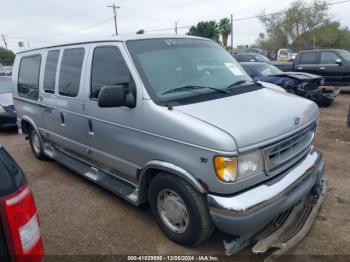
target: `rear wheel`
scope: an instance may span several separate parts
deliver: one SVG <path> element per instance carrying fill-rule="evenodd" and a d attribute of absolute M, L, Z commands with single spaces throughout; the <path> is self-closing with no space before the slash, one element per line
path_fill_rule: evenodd
<path fill-rule="evenodd" d="M 162 173 L 156 176 L 151 182 L 148 193 L 149 202 L 153 215 L 163 232 L 172 240 L 180 244 L 188 246 L 193 246 L 198 245 L 207 239 L 212 234 L 214 227 L 210 217 L 208 208 L 203 196 L 184 180 L 174 175 Z"/>
<path fill-rule="evenodd" d="M 32 151 L 36 157 L 40 160 L 47 160 L 47 156 L 44 153 L 43 148 L 43 144 L 37 132 L 34 128 L 30 128 L 29 131 L 29 138 L 30 144 Z"/>

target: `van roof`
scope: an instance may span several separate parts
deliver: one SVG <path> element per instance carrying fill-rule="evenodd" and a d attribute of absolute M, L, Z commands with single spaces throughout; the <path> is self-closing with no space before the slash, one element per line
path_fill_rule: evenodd
<path fill-rule="evenodd" d="M 57 42 L 57 44 L 49 45 L 17 52 L 17 54 L 24 53 L 36 50 L 44 49 L 48 48 L 64 46 L 82 44 L 88 43 L 103 42 L 109 42 L 113 41 L 118 42 L 123 42 L 131 40 L 141 40 L 150 39 L 173 38 L 185 38 L 194 39 L 211 40 L 209 39 L 195 36 L 183 35 L 170 35 L 160 34 L 156 35 L 148 34 L 134 34 L 130 35 L 125 35 L 105 37 L 82 37 L 78 38 L 74 37 L 70 40 L 60 41 L 62 42 Z"/>

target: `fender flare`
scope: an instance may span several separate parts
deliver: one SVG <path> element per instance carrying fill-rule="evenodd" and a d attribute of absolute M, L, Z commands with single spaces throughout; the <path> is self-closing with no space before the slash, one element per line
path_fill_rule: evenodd
<path fill-rule="evenodd" d="M 41 133 L 40 133 L 38 128 L 34 121 L 29 117 L 27 116 L 23 116 L 20 121 L 21 125 L 21 129 L 22 129 L 22 125 L 23 121 L 26 121 L 27 122 L 34 128 L 38 135 L 41 143 L 42 143 L 43 145 L 44 141 L 42 138 Z"/>
<path fill-rule="evenodd" d="M 207 191 L 206 190 L 201 183 L 197 180 L 195 178 L 192 174 L 183 168 L 171 163 L 163 161 L 157 160 L 152 160 L 148 162 L 147 162 L 143 168 L 142 168 L 139 181 L 140 181 L 140 185 L 143 185 L 145 177 L 146 172 L 151 169 L 156 169 L 165 171 L 171 173 L 180 177 L 186 181 L 201 193 L 206 193 Z"/>

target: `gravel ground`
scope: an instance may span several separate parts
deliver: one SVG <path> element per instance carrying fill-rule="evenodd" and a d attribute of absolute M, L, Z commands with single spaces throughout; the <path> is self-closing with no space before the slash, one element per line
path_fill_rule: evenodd
<path fill-rule="evenodd" d="M 218 231 L 214 233 L 212 237 L 198 248 L 186 248 L 173 243 L 164 236 L 152 218 L 148 206 L 135 207 L 116 196 L 90 182 L 53 161 L 43 162 L 36 159 L 31 152 L 28 142 L 23 137 L 11 132 L 1 132 L 0 141 L 14 157 L 24 170 L 27 175 L 33 191 L 38 209 L 45 248 L 47 255 L 108 255 L 112 254 L 127 255 L 223 255 L 222 239 L 231 240 L 230 236 Z M 332 106 L 328 108 L 321 109 L 321 121 L 315 145 L 323 151 L 326 164 L 326 171 L 329 181 L 328 192 L 321 211 L 310 232 L 296 247 L 288 252 L 292 255 L 350 255 L 350 131 L 346 126 L 345 120 L 350 101 L 350 95 L 342 94 L 336 100 Z M 249 255 L 251 250 L 247 249 L 242 251 L 239 255 Z"/>

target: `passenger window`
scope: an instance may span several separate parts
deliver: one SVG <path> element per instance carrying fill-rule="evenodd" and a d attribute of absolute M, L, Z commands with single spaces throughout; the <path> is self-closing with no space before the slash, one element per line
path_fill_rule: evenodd
<path fill-rule="evenodd" d="M 125 85 L 129 84 L 130 78 L 130 73 L 128 67 L 125 62 L 120 51 L 117 47 L 108 46 L 104 46 L 95 48 L 93 56 L 92 68 L 91 75 L 91 90 L 90 99 L 97 99 L 99 94 L 100 89 L 104 86 L 114 85 L 121 84 Z"/>
<path fill-rule="evenodd" d="M 65 96 L 74 97 L 78 95 L 81 75 L 83 61 L 85 52 L 84 48 L 74 48 L 72 49 L 68 49 L 64 50 L 61 65 L 59 76 L 59 94 Z"/>
<path fill-rule="evenodd" d="M 321 64 L 336 64 L 336 59 L 340 58 L 333 52 L 322 52 L 321 55 Z"/>
<path fill-rule="evenodd" d="M 301 55 L 300 64 L 316 64 L 317 60 L 317 54 L 315 53 L 306 53 Z"/>
<path fill-rule="evenodd" d="M 19 71 L 18 86 L 18 90 L 19 96 L 26 97 L 30 99 L 37 100 L 39 95 L 39 83 L 40 71 L 41 59 L 41 55 L 33 55 L 35 56 L 24 57 L 21 59 Z"/>
<path fill-rule="evenodd" d="M 52 93 L 52 95 L 55 91 L 55 87 L 56 73 L 59 55 L 59 50 L 51 50 L 53 51 L 49 51 L 47 57 L 45 66 L 44 83 L 44 91 L 48 93 Z"/>

